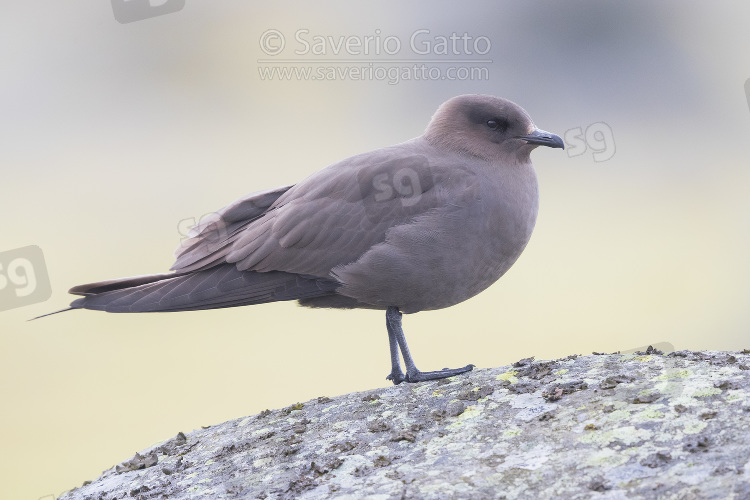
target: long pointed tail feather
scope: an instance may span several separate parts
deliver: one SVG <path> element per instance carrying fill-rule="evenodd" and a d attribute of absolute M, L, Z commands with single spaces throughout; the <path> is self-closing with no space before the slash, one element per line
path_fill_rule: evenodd
<path fill-rule="evenodd" d="M 113 280 L 74 287 L 70 292 L 85 296 L 72 302 L 69 309 L 88 309 L 122 313 L 131 312 L 166 312 L 222 308 L 333 295 L 340 284 L 333 279 L 275 271 L 268 272 L 238 271 L 232 263 L 205 270 L 189 273 L 171 273 Z"/>
<path fill-rule="evenodd" d="M 48 313 L 32 318 L 26 321 L 31 321 L 36 320 L 41 318 L 68 311 L 75 309 L 74 307 L 70 307 L 56 311 Z"/>

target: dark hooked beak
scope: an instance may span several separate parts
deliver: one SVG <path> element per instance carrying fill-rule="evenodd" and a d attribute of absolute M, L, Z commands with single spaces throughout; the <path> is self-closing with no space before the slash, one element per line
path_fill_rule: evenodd
<path fill-rule="evenodd" d="M 559 148 L 564 149 L 564 142 L 559 136 L 543 130 L 537 129 L 529 135 L 518 136 L 518 138 L 525 140 L 529 144 L 539 145 L 554 148 Z"/>

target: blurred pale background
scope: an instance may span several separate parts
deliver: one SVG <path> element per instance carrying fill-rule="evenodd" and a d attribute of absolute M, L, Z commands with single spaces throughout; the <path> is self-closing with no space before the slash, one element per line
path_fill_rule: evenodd
<path fill-rule="evenodd" d="M 425 370 L 474 363 L 480 368 L 503 365 L 523 357 L 552 358 L 575 353 L 622 350 L 667 341 L 679 349 L 738 349 L 750 346 L 750 195 L 750 113 L 743 85 L 750 76 L 750 6 L 745 2 L 556 2 L 323 2 L 276 5 L 269 2 L 187 0 L 183 11 L 127 24 L 117 23 L 109 2 L 6 2 L 0 21 L 0 159 L 2 178 L 0 252 L 36 244 L 43 250 L 53 291 L 48 301 L 0 312 L 0 431 L 2 439 L 0 498 L 51 498 L 125 459 L 151 443 L 191 429 L 318 397 L 386 386 L 389 363 L 383 312 L 312 311 L 287 303 L 205 312 L 134 316 L 75 311 L 28 323 L 28 318 L 67 306 L 69 287 L 94 280 L 165 271 L 180 240 L 179 221 L 202 216 L 251 191 L 293 183 L 334 160 L 419 136 L 438 104 L 461 93 L 488 93 L 512 99 L 527 109 L 539 127 L 575 140 L 576 129 L 603 122 L 606 152 L 607 161 L 596 161 L 592 149 L 538 150 L 533 154 L 541 186 L 540 217 L 530 246 L 508 274 L 482 295 L 453 308 L 405 317 L 405 329 L 418 364 Z M 305 36 L 395 36 L 403 43 L 399 55 L 358 56 L 366 67 L 370 59 L 473 59 L 477 56 L 415 55 L 408 47 L 410 34 L 425 28 L 432 35 L 486 37 L 492 43 L 485 62 L 462 64 L 487 68 L 488 78 L 471 80 L 355 81 L 263 81 L 260 75 L 261 36 L 273 28 L 288 39 L 282 58 L 296 57 L 295 31 L 310 30 Z"/>

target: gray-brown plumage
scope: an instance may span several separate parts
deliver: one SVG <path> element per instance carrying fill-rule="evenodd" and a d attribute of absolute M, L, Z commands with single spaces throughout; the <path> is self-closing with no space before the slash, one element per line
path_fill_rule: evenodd
<path fill-rule="evenodd" d="M 293 299 L 308 307 L 385 309 L 391 347 L 392 371 L 389 377 L 395 383 L 441 378 L 470 370 L 472 366 L 434 372 L 419 372 L 409 354 L 401 326 L 401 314 L 449 307 L 476 295 L 500 278 L 518 258 L 531 236 L 538 210 L 537 180 L 528 155 L 538 145 L 563 148 L 560 137 L 537 129 L 524 109 L 507 100 L 485 95 L 462 95 L 443 103 L 434 115 L 424 135 L 404 143 L 351 157 L 318 171 L 296 185 L 250 194 L 216 213 L 191 231 L 190 236 L 176 251 L 176 261 L 169 273 L 74 286 L 69 292 L 85 296 L 73 302 L 70 307 L 119 312 L 179 311 L 230 307 Z M 402 374 L 396 345 L 401 348 L 408 373 Z"/>

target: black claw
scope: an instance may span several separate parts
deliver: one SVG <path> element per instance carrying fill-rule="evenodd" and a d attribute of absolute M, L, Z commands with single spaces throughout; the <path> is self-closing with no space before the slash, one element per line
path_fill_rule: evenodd
<path fill-rule="evenodd" d="M 402 382 L 406 380 L 406 378 L 404 374 L 400 372 L 398 373 L 392 373 L 387 376 L 386 379 L 392 381 L 394 385 L 398 385 Z"/>

